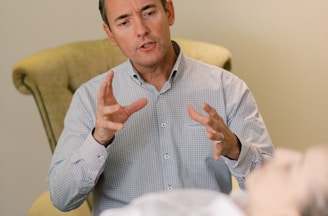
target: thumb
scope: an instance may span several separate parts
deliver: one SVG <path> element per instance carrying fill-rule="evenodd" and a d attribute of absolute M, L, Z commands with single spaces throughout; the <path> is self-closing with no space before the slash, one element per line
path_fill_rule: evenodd
<path fill-rule="evenodd" d="M 134 113 L 140 110 L 146 106 L 148 102 L 146 98 L 141 98 L 137 100 L 131 104 L 125 107 L 125 112 L 126 112 L 128 116 L 130 116 Z"/>

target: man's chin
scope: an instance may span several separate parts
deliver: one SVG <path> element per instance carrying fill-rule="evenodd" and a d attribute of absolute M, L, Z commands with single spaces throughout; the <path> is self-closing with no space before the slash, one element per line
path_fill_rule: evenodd
<path fill-rule="evenodd" d="M 139 60 L 133 61 L 132 60 L 133 65 L 138 68 L 138 67 L 145 68 L 154 68 L 159 64 L 157 63 L 161 62 L 158 57 L 157 59 L 156 56 L 145 56 L 142 58 L 137 59 Z"/>

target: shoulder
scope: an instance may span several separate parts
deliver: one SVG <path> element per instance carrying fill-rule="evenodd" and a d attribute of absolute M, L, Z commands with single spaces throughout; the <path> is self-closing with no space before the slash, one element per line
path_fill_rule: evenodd
<path fill-rule="evenodd" d="M 196 76 L 197 77 L 201 77 L 206 80 L 213 80 L 218 82 L 226 86 L 242 86 L 246 87 L 247 86 L 244 80 L 243 80 L 235 74 L 223 68 L 204 62 L 188 57 L 184 56 L 184 68 L 188 75 L 193 77 L 194 80 Z"/>
<path fill-rule="evenodd" d="M 116 66 L 117 67 L 112 68 L 107 71 L 92 78 L 86 82 L 81 85 L 76 91 L 75 94 L 83 94 L 87 93 L 96 94 L 99 90 L 106 77 L 107 76 L 109 71 L 112 70 L 114 71 L 115 77 L 118 77 L 122 75 L 124 75 L 127 73 L 121 73 L 123 72 L 127 70 L 128 70 L 129 67 L 131 67 L 129 62 L 127 61 L 121 64 Z"/>
<path fill-rule="evenodd" d="M 207 63 L 193 58 L 187 57 L 185 55 L 184 60 L 185 64 L 184 64 L 186 69 L 189 71 L 194 71 L 198 73 L 201 72 L 203 76 L 204 75 L 217 75 L 221 76 L 230 77 L 234 78 L 239 79 L 238 77 L 229 71 L 228 71 L 225 69 L 212 64 Z"/>

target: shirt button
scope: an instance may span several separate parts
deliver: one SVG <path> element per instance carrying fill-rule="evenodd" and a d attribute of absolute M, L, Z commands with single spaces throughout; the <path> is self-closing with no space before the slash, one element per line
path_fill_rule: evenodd
<path fill-rule="evenodd" d="M 99 159 L 104 160 L 106 158 L 103 156 L 99 156 L 98 155 Z"/>
<path fill-rule="evenodd" d="M 170 158 L 169 154 L 166 153 L 164 156 L 165 159 L 169 159 Z"/>
<path fill-rule="evenodd" d="M 167 190 L 171 191 L 173 189 L 171 185 L 170 184 L 167 188 Z"/>
<path fill-rule="evenodd" d="M 161 127 L 164 127 L 162 128 L 166 127 L 166 124 L 165 123 L 161 123 Z"/>

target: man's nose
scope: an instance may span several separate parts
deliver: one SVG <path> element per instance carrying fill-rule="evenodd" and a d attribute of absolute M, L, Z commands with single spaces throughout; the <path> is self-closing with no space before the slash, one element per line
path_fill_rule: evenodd
<path fill-rule="evenodd" d="M 135 31 L 137 36 L 140 37 L 147 35 L 149 32 L 149 30 L 145 22 L 142 18 L 137 18 L 135 22 L 136 23 L 135 27 Z"/>

